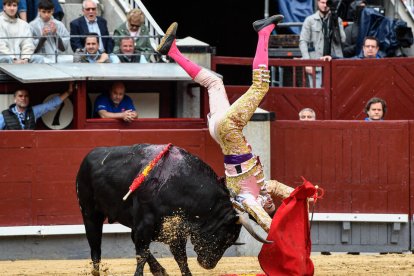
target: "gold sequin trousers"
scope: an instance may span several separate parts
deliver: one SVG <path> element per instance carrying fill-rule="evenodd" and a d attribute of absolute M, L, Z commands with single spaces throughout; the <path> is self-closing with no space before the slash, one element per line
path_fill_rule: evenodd
<path fill-rule="evenodd" d="M 231 105 L 224 117 L 217 125 L 217 137 L 224 155 L 238 155 L 251 153 L 251 148 L 248 144 L 242 132 L 245 127 L 269 89 L 269 82 L 270 77 L 269 72 L 264 66 L 253 70 L 253 79 L 251 87 L 235 102 Z M 264 177 L 262 166 L 255 156 L 248 161 L 256 164 L 251 169 L 241 175 L 233 176 L 226 175 L 226 180 L 227 186 L 233 194 L 239 194 L 241 189 L 240 184 L 242 181 L 254 175 L 257 181 L 257 185 L 262 186 Z M 270 226 L 272 219 L 258 202 L 254 200 L 244 200 L 243 205 L 249 214 L 253 216 L 261 227 L 268 233 Z"/>

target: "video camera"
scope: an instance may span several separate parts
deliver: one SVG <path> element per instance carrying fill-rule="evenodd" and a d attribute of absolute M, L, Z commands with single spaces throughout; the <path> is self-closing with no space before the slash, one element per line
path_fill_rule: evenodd
<path fill-rule="evenodd" d="M 329 27 L 330 30 L 332 30 L 332 35 L 333 41 L 334 41 L 342 46 L 341 38 L 340 33 L 339 20 L 340 14 L 337 13 L 339 9 L 342 5 L 342 0 L 327 0 L 326 5 L 328 6 L 331 13 L 331 19 L 333 19 L 329 21 L 330 26 Z"/>
<path fill-rule="evenodd" d="M 338 11 L 342 4 L 342 0 L 328 0 L 326 3 L 326 4 L 330 9 L 332 13 L 334 13 Z"/>
<path fill-rule="evenodd" d="M 347 11 L 346 4 L 346 0 L 345 2 L 341 0 L 328 0 L 326 3 L 326 4 L 329 8 L 331 12 L 334 16 L 335 17 L 345 18 Z"/>

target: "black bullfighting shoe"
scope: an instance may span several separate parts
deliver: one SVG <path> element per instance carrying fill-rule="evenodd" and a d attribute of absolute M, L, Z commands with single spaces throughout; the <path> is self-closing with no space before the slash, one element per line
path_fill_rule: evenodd
<path fill-rule="evenodd" d="M 175 22 L 170 25 L 160 43 L 157 48 L 157 52 L 158 52 L 163 55 L 167 55 L 169 51 L 172 44 L 176 37 L 176 32 L 178 27 L 178 23 L 176 22 Z"/>
<path fill-rule="evenodd" d="M 284 19 L 284 16 L 282 15 L 273 15 L 273 16 L 253 22 L 253 27 L 256 32 L 260 31 L 262 29 L 267 26 L 271 24 L 275 24 L 276 25 Z"/>

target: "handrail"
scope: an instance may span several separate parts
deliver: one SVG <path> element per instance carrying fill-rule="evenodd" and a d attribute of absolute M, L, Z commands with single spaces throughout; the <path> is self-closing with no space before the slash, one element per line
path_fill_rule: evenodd
<path fill-rule="evenodd" d="M 399 18 L 405 21 L 409 20 L 408 19 L 408 18 L 412 21 L 410 22 L 406 22 L 410 25 L 412 25 L 414 21 L 414 15 L 412 9 L 414 4 L 414 0 L 390 0 L 390 3 L 393 5 L 394 9 L 394 17 Z M 403 8 L 402 10 L 400 7 L 401 5 Z"/>
<path fill-rule="evenodd" d="M 412 20 L 414 21 L 414 15 L 413 11 L 414 7 L 414 0 L 400 0 L 403 5 L 408 13 L 409 14 L 410 14 Z"/>
<path fill-rule="evenodd" d="M 320 89 L 314 91 L 324 91 L 330 87 L 330 79 L 329 74 L 330 62 L 321 60 L 301 59 L 280 59 L 270 58 L 268 62 L 271 73 L 271 87 L 274 86 L 286 88 L 315 89 Z M 220 73 L 218 66 L 238 66 L 251 67 L 254 58 L 240 57 L 212 56 L 211 69 L 216 72 Z M 305 67 L 311 67 L 321 73 L 322 79 L 320 85 L 316 85 L 317 81 L 317 77 L 316 74 L 307 75 L 305 71 Z M 229 88 L 229 83 L 225 85 Z M 290 73 L 292 77 L 288 77 Z M 287 77 L 286 81 L 283 80 Z"/>
<path fill-rule="evenodd" d="M 46 36 L 9 36 L 5 37 L 0 35 L 0 40 L 5 39 L 9 40 L 18 39 L 23 39 L 30 38 L 34 40 L 37 40 L 41 38 L 55 38 L 55 45 L 56 49 L 58 49 L 58 44 L 59 42 L 57 38 L 63 38 L 61 39 L 77 37 L 84 38 L 88 35 L 71 35 L 67 36 L 49 35 Z M 16 53 L 16 52 L 4 54 L 0 53 L 0 57 L 3 56 L 11 56 L 30 55 L 51 56 L 55 56 L 55 62 L 58 56 L 68 56 L 74 54 L 68 52 L 68 48 L 64 51 L 55 51 L 55 53 L 44 53 L 40 52 L 28 54 L 20 52 Z M 136 53 L 127 56 L 139 56 L 143 54 L 159 55 L 154 48 L 152 50 L 144 51 L 139 51 Z M 100 38 L 121 38 L 126 37 L 121 35 L 101 35 Z M 158 38 L 158 36 L 148 35 L 143 35 L 139 38 L 150 38 L 148 39 Z M 112 53 L 115 55 L 120 55 L 118 54 Z M 70 47 L 70 44 L 67 46 Z"/>

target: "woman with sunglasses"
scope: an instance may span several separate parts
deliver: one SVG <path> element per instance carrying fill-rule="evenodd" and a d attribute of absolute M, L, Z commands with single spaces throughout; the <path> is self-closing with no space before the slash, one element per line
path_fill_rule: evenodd
<path fill-rule="evenodd" d="M 135 49 L 138 54 L 143 54 L 146 60 L 149 62 L 150 55 L 154 52 L 150 42 L 149 36 L 149 30 L 147 26 L 145 26 L 145 17 L 143 12 L 140 9 L 136 8 L 127 13 L 127 20 L 114 30 L 114 37 L 115 43 L 114 52 L 117 52 L 119 50 L 121 38 L 123 36 L 132 37 L 135 42 Z"/>

